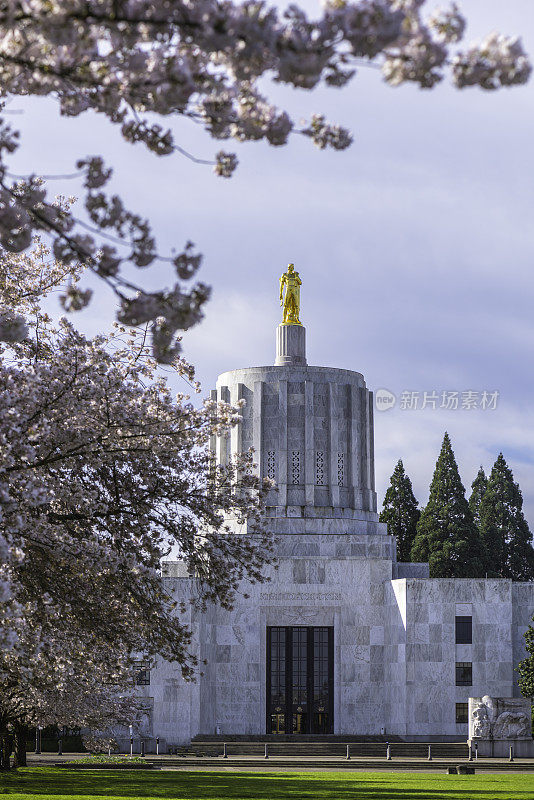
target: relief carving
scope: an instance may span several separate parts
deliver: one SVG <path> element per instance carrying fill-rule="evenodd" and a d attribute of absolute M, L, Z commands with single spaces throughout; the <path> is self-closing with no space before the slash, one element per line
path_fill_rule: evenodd
<path fill-rule="evenodd" d="M 471 711 L 471 725 L 472 737 L 481 739 L 508 740 L 524 738 L 531 738 L 531 720 L 524 701 L 513 698 L 493 698 L 485 695 L 477 703 L 473 703 Z"/>
<path fill-rule="evenodd" d="M 511 711 L 509 712 L 504 712 L 496 719 L 493 732 L 494 738 L 499 739 L 512 739 L 528 737 L 531 735 L 531 726 L 530 721 L 525 714 L 519 711 Z"/>

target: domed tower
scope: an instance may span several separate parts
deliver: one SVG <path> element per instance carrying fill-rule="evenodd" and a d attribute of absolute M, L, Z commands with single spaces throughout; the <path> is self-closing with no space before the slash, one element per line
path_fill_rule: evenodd
<path fill-rule="evenodd" d="M 273 479 L 276 487 L 268 495 L 266 528 L 274 535 L 276 564 L 265 565 L 265 582 L 251 583 L 244 578 L 231 611 L 211 604 L 204 610 L 191 610 L 192 637 L 203 672 L 195 688 L 180 687 L 175 716 L 188 737 L 198 734 L 279 735 L 377 734 L 385 726 L 401 724 L 405 674 L 406 621 L 405 582 L 395 580 L 423 575 L 422 565 L 396 563 L 395 539 L 378 520 L 374 479 L 373 436 L 373 397 L 360 373 L 349 370 L 307 365 L 305 331 L 300 319 L 300 277 L 291 264 L 279 280 L 283 319 L 276 332 L 276 357 L 273 365 L 231 370 L 220 375 L 211 398 L 232 403 L 245 399 L 241 422 L 226 435 L 213 438 L 212 449 L 219 465 L 252 447 L 259 474 Z M 166 573 L 177 600 L 195 592 L 191 579 L 170 564 Z M 170 714 L 162 696 L 161 713 Z M 236 530 L 246 535 L 246 525 Z"/>
<path fill-rule="evenodd" d="M 300 278 L 291 263 L 280 279 L 280 298 L 284 308 L 284 317 L 276 332 L 276 357 L 274 365 L 231 370 L 220 375 L 211 398 L 232 403 L 245 399 L 242 422 L 229 434 L 213 441 L 217 463 L 224 464 L 235 454 L 254 447 L 254 459 L 260 474 L 276 481 L 276 489 L 270 492 L 267 501 L 267 513 L 273 533 L 386 533 L 386 527 L 378 523 L 374 475 L 373 426 L 373 395 L 367 388 L 362 374 L 350 370 L 308 365 L 306 355 L 306 331 L 299 318 Z"/>

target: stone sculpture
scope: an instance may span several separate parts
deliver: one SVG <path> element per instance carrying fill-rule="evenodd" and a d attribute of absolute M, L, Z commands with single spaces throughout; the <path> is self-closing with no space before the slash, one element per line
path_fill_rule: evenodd
<path fill-rule="evenodd" d="M 512 743 L 517 755 L 533 755 L 533 746 L 531 730 L 531 710 L 530 701 L 523 698 L 494 698 L 487 695 L 480 698 L 470 698 L 470 741 L 476 741 L 479 753 L 483 755 L 503 756 L 508 754 L 507 748 Z"/>
<path fill-rule="evenodd" d="M 527 715 L 519 711 L 502 712 L 497 718 L 494 724 L 493 733 L 494 738 L 507 739 L 514 739 L 527 737 L 531 735 L 531 725 L 530 720 Z"/>
<path fill-rule="evenodd" d="M 485 705 L 481 705 L 474 708 L 472 712 L 472 736 L 478 738 L 490 738 L 491 727 L 487 709 Z"/>

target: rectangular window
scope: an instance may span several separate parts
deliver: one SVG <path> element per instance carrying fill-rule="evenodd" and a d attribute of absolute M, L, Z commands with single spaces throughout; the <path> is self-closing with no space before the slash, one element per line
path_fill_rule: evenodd
<path fill-rule="evenodd" d="M 456 704 L 456 724 L 464 724 L 468 722 L 468 703 L 462 702 Z"/>
<path fill-rule="evenodd" d="M 472 616 L 455 616 L 456 644 L 472 644 Z"/>
<path fill-rule="evenodd" d="M 150 664 L 148 661 L 140 660 L 135 662 L 134 663 L 134 676 L 136 685 L 150 685 Z"/>
<path fill-rule="evenodd" d="M 456 686 L 472 686 L 472 662 L 456 662 Z"/>

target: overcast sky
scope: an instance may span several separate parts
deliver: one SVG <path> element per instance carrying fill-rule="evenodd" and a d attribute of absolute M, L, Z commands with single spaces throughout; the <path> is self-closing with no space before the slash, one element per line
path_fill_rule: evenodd
<path fill-rule="evenodd" d="M 353 82 L 342 90 L 320 89 L 310 93 L 275 87 L 270 94 L 298 120 L 318 110 L 353 130 L 354 146 L 342 153 L 318 151 L 308 140 L 296 135 L 285 149 L 255 143 L 237 147 L 225 142 L 224 149 L 237 151 L 241 164 L 231 181 L 214 177 L 210 168 L 195 165 L 178 155 L 159 159 L 139 146 L 128 146 L 105 120 L 88 113 L 76 119 L 58 119 L 54 102 L 42 99 L 14 100 L 9 108 L 24 112 L 10 119 L 22 129 L 22 145 L 11 168 L 46 173 L 71 171 L 76 157 L 102 152 L 115 169 L 112 190 L 120 192 L 129 206 L 152 219 L 162 251 L 192 239 L 206 256 L 200 278 L 214 286 L 205 321 L 184 337 L 185 355 L 194 363 L 207 393 L 219 373 L 233 368 L 274 362 L 275 326 L 279 323 L 278 276 L 292 260 L 303 278 L 301 319 L 306 326 L 310 364 L 342 367 L 362 372 L 370 389 L 387 388 L 399 398 L 394 409 L 375 413 L 376 475 L 380 505 L 395 462 L 402 457 L 419 502 L 424 503 L 445 429 L 450 433 L 464 484 L 469 487 L 481 463 L 488 471 L 501 449 L 523 490 L 528 521 L 534 526 L 533 334 L 534 256 L 533 207 L 534 79 L 525 87 L 489 93 L 474 89 L 458 91 L 445 84 L 430 92 L 410 87 L 388 88 L 377 70 L 362 68 Z M 461 4 L 469 19 L 468 41 L 493 30 L 520 34 L 530 54 L 534 57 L 534 10 L 531 0 L 469 0 Z M 499 392 L 497 409 L 402 409 L 399 402 L 403 391 L 422 392 Z M 180 120 L 172 125 L 179 143 L 200 157 L 209 159 L 220 147 L 191 124 Z M 100 288 L 98 299 L 76 321 L 90 333 L 107 327 L 114 316 L 113 298 Z M 76 183 L 55 183 L 56 190 L 76 195 Z M 150 269 L 146 274 L 147 286 L 157 282 Z"/>

